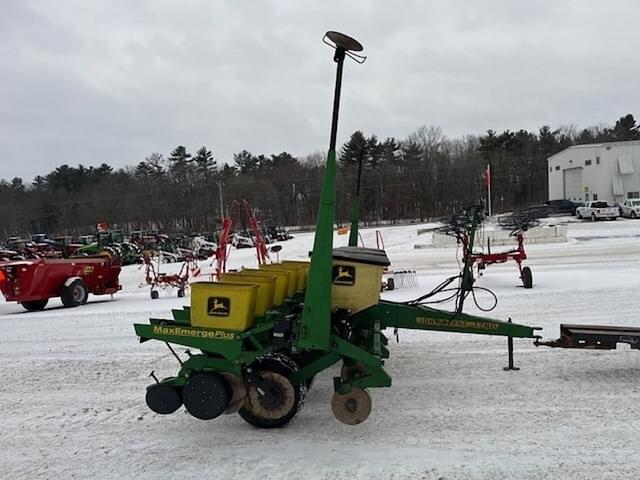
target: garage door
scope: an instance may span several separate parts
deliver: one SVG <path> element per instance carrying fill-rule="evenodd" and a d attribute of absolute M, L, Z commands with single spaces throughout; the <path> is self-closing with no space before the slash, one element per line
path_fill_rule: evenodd
<path fill-rule="evenodd" d="M 583 169 L 580 167 L 564 170 L 563 173 L 564 198 L 575 201 L 582 201 L 583 193 L 583 180 L 582 175 Z"/>

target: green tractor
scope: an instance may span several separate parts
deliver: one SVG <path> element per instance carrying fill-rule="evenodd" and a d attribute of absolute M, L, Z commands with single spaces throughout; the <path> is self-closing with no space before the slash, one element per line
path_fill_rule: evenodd
<path fill-rule="evenodd" d="M 115 259 L 119 259 L 122 265 L 128 265 L 140 262 L 142 257 L 141 249 L 135 243 L 131 242 L 125 241 L 122 230 L 101 230 L 96 233 L 95 240 L 80 247 L 75 252 L 75 256 L 82 256 L 103 254 Z M 89 239 L 90 235 L 82 237 Z"/>
<path fill-rule="evenodd" d="M 389 356 L 387 330 L 401 328 L 529 338 L 538 338 L 533 327 L 462 313 L 463 301 L 474 286 L 468 261 L 459 277 L 458 298 L 455 311 L 438 310 L 425 305 L 429 294 L 409 302 L 393 302 L 379 299 L 383 271 L 389 261 L 384 250 L 358 248 L 353 240 L 349 246 L 334 248 L 336 139 L 343 64 L 346 56 L 362 64 L 366 58 L 358 54 L 363 48 L 356 40 L 337 32 L 329 31 L 322 40 L 334 49 L 334 60 L 337 66 L 331 134 L 311 261 L 284 261 L 222 275 L 219 282 L 192 284 L 191 305 L 172 312 L 172 319 L 151 318 L 149 322 L 133 325 L 141 342 L 152 340 L 166 343 L 180 364 L 176 375 L 159 380 L 146 388 L 146 401 L 151 410 L 160 414 L 171 414 L 183 406 L 193 416 L 206 421 L 236 411 L 243 420 L 257 427 L 270 428 L 285 426 L 298 414 L 315 376 L 336 364 L 341 364 L 340 375 L 333 379 L 334 392 L 331 407 L 335 417 L 345 424 L 354 425 L 366 421 L 373 406 L 368 389 L 390 386 L 392 381 L 384 366 Z M 182 359 L 169 344 L 184 346 L 197 351 Z M 357 240 L 358 203 L 354 207 L 352 238 Z M 477 226 L 478 214 L 469 214 L 471 231 Z"/>

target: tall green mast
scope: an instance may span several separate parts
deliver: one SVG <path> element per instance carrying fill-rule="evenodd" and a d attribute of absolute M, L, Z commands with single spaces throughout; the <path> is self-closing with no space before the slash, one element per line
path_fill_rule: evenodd
<path fill-rule="evenodd" d="M 362 64 L 366 58 L 352 53 L 362 51 L 363 47 L 357 40 L 338 32 L 330 31 L 325 34 L 323 41 L 335 49 L 334 60 L 337 64 L 330 140 L 320 204 L 318 214 L 309 274 L 299 335 L 297 344 L 300 348 L 326 350 L 330 347 L 331 319 L 331 283 L 333 239 L 335 212 L 335 180 L 336 158 L 336 142 L 342 78 L 344 58 L 348 56 Z"/>

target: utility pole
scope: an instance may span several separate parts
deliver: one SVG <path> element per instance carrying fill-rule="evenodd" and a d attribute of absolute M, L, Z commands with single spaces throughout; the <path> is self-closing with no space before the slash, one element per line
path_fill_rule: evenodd
<path fill-rule="evenodd" d="M 218 181 L 219 192 L 220 210 L 220 217 L 222 222 L 224 219 L 224 208 L 223 201 L 222 186 L 222 182 L 220 181 Z"/>
<path fill-rule="evenodd" d="M 487 164 L 486 176 L 487 180 L 488 196 L 488 212 L 490 218 L 492 214 L 492 210 L 491 189 L 491 173 L 490 164 Z"/>

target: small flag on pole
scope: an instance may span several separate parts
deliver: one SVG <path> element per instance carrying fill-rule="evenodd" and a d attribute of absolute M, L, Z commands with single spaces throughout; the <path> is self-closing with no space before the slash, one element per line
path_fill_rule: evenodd
<path fill-rule="evenodd" d="M 489 187 L 491 182 L 491 178 L 490 165 L 487 165 L 486 169 L 485 170 L 482 175 L 483 183 L 484 187 Z"/>

